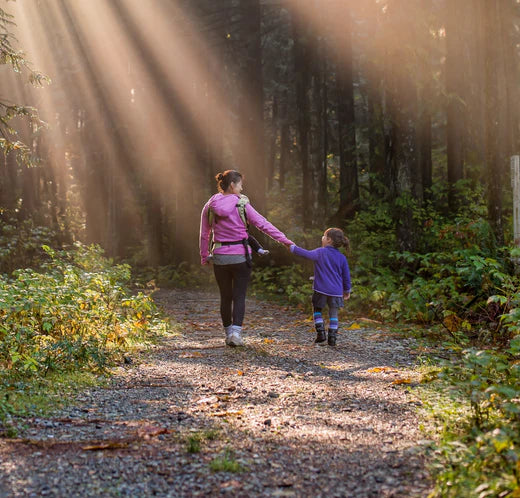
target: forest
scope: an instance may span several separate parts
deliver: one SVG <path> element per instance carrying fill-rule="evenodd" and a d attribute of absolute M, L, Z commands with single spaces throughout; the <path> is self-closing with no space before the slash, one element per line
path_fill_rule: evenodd
<path fill-rule="evenodd" d="M 520 489 L 520 235 L 513 227 L 518 226 L 520 192 L 514 192 L 514 166 L 520 152 L 520 6 L 519 0 L 147 0 L 52 0 L 2 2 L 0 13 L 1 46 L 0 145 L 3 149 L 0 192 L 0 394 L 9 391 L 16 380 L 69 371 L 72 364 L 96 371 L 124 358 L 136 343 L 163 334 L 165 326 L 148 290 L 152 287 L 203 288 L 214 286 L 212 275 L 199 266 L 199 226 L 202 207 L 216 189 L 215 174 L 232 168 L 244 174 L 244 190 L 254 207 L 299 246 L 317 248 L 326 227 L 341 227 L 350 240 L 349 262 L 354 285 L 348 312 L 393 325 L 427 342 L 437 353 L 423 362 L 425 389 L 442 393 L 443 407 L 430 400 L 439 425 L 432 454 L 435 496 L 458 496 L 470 486 L 475 496 L 517 496 Z M 255 261 L 251 293 L 304 310 L 312 292 L 312 266 L 296 262 L 282 246 L 255 232 L 271 254 Z M 7 397 L 0 401 L 0 418 L 14 431 L 11 418 L 18 408 Z"/>

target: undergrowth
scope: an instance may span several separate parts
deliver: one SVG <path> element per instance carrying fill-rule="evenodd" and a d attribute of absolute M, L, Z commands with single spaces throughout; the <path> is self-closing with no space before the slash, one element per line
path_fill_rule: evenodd
<path fill-rule="evenodd" d="M 72 376 L 80 372 L 104 373 L 111 365 L 121 361 L 125 352 L 151 341 L 168 330 L 169 326 L 159 315 L 151 297 L 141 293 L 132 293 L 130 286 L 130 268 L 126 265 L 115 265 L 103 255 L 99 247 L 77 245 L 74 250 L 57 252 L 46 245 L 47 261 L 40 261 L 39 269 L 17 269 L 9 276 L 0 276 L 0 420 L 10 413 L 22 413 L 22 409 L 16 401 L 23 399 L 22 393 L 31 393 L 35 385 L 44 386 L 53 375 L 68 374 Z"/>
<path fill-rule="evenodd" d="M 434 426 L 432 451 L 430 455 L 431 469 L 436 482 L 432 497 L 448 497 L 471 496 L 479 497 L 498 496 L 520 496 L 520 336 L 516 336 L 504 351 L 469 349 L 463 351 L 459 361 L 451 361 L 445 364 L 433 383 L 429 384 L 423 397 L 428 416 Z"/>

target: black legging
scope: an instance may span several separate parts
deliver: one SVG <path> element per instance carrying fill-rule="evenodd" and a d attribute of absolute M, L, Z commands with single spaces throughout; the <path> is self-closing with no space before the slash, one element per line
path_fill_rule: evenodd
<path fill-rule="evenodd" d="M 221 300 L 220 305 L 220 311 L 224 328 L 230 325 L 235 325 L 242 326 L 245 310 L 245 304 L 246 292 L 251 273 L 251 267 L 245 262 L 241 263 L 225 265 L 213 265 L 216 280 L 219 287 Z"/>

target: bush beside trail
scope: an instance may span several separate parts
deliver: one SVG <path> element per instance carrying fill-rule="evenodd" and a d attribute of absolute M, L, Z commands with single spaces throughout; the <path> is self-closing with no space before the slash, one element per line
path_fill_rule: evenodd
<path fill-rule="evenodd" d="M 132 293 L 130 287 L 130 267 L 126 265 L 115 265 L 108 259 L 104 257 L 101 249 L 95 246 L 88 247 L 77 245 L 74 250 L 57 252 L 44 245 L 49 260 L 38 269 L 16 269 L 11 276 L 0 276 L 0 389 L 5 392 L 0 400 L 0 413 L 9 411 L 8 395 L 13 385 L 23 380 L 35 381 L 47 377 L 49 373 L 88 371 L 101 372 L 114 362 L 122 360 L 123 353 L 139 343 L 149 342 L 153 337 L 167 329 L 168 324 L 160 318 L 153 300 L 142 292 Z"/>

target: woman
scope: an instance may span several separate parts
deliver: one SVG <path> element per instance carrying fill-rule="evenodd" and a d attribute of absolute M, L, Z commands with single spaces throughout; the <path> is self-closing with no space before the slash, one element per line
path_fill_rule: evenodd
<path fill-rule="evenodd" d="M 255 210 L 248 202 L 244 203 L 244 196 L 241 197 L 242 188 L 242 174 L 233 170 L 228 170 L 223 173 L 219 173 L 216 177 L 219 192 L 210 198 L 202 210 L 200 229 L 200 248 L 201 264 L 206 265 L 213 261 L 215 277 L 220 291 L 220 312 L 226 335 L 226 344 L 230 346 L 243 346 L 241 333 L 245 309 L 245 296 L 251 273 L 251 250 L 247 241 L 248 237 L 247 226 L 239 211 L 239 201 L 244 208 L 247 221 L 277 241 L 289 247 L 293 244 L 289 239 Z M 210 236 L 212 232 L 213 238 L 212 248 L 210 248 Z"/>

